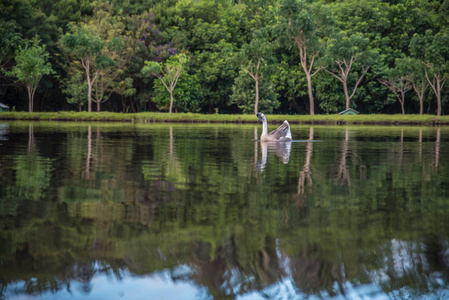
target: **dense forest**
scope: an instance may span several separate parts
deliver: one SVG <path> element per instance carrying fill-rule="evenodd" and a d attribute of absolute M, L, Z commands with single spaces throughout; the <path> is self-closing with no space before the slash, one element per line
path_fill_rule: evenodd
<path fill-rule="evenodd" d="M 352 107 L 362 113 L 380 113 L 447 114 L 449 107 L 445 83 L 449 74 L 449 1 L 415 0 L 336 0 L 160 0 L 93 1 L 81 0 L 5 0 L 0 2 L 0 102 L 17 111 L 54 111 L 69 110 L 133 112 L 155 111 L 218 113 L 252 113 L 259 110 L 268 113 L 299 114 L 334 113 Z"/>

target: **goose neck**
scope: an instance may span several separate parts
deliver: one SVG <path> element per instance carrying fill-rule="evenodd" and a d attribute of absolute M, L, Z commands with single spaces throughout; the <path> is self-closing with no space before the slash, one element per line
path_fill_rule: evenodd
<path fill-rule="evenodd" d="M 263 120 L 263 129 L 262 134 L 265 135 L 266 135 L 268 131 L 267 126 L 267 122 L 265 118 Z"/>

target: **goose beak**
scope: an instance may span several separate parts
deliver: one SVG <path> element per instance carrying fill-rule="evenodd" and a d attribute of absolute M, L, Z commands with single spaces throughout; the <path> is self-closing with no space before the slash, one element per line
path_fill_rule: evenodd
<path fill-rule="evenodd" d="M 261 113 L 257 113 L 256 116 L 258 117 L 258 121 L 261 122 L 263 121 L 263 118 Z"/>

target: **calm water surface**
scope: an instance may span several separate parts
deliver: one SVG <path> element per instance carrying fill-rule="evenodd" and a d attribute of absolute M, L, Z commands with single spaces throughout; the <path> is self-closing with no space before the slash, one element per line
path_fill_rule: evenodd
<path fill-rule="evenodd" d="M 449 129 L 432 127 L 292 127 L 294 142 L 286 144 L 266 144 L 256 140 L 262 131 L 259 125 L 245 125 L 52 123 L 2 122 L 0 126 L 0 298 L 11 299 L 360 299 L 449 299 Z"/>

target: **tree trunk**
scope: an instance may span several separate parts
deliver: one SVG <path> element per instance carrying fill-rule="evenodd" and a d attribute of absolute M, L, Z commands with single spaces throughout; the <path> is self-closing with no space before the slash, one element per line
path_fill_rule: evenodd
<path fill-rule="evenodd" d="M 441 74 L 434 74 L 433 76 L 433 80 L 430 80 L 426 69 L 425 73 L 426 77 L 426 78 L 429 84 L 432 88 L 437 98 L 437 116 L 441 116 L 441 109 L 442 111 L 441 104 L 441 91 L 444 85 L 447 78 L 445 76 L 441 76 Z"/>
<path fill-rule="evenodd" d="M 87 78 L 88 84 L 88 112 L 90 113 L 92 110 L 92 84 L 90 80 L 90 76 L 88 74 Z"/>
<path fill-rule="evenodd" d="M 437 116 L 441 116 L 441 99 L 440 90 L 439 93 L 437 95 Z"/>
<path fill-rule="evenodd" d="M 441 116 L 441 91 L 440 80 L 437 80 L 436 83 L 436 89 L 437 105 L 437 116 Z"/>
<path fill-rule="evenodd" d="M 401 95 L 402 99 L 400 102 L 401 104 L 402 114 L 405 115 L 405 109 L 404 107 L 405 95 L 403 94 Z"/>
<path fill-rule="evenodd" d="M 100 112 L 100 107 L 101 101 L 98 101 L 97 104 L 97 112 Z"/>
<path fill-rule="evenodd" d="M 31 93 L 31 86 L 28 86 L 27 89 L 29 100 L 29 111 L 30 113 L 33 112 L 32 94 Z"/>
<path fill-rule="evenodd" d="M 257 114 L 258 110 L 259 94 L 259 80 L 256 76 L 255 83 L 255 89 L 256 93 L 255 104 L 255 108 L 254 113 Z"/>
<path fill-rule="evenodd" d="M 170 102 L 169 113 L 172 113 L 173 103 L 174 102 L 173 95 L 173 90 L 168 91 L 170 92 Z"/>
<path fill-rule="evenodd" d="M 82 64 L 85 70 L 86 74 L 86 78 L 88 85 L 88 112 L 91 112 L 92 110 L 92 90 L 93 80 L 91 80 L 90 71 L 90 62 L 88 58 L 86 61 L 83 61 L 82 59 Z"/>
<path fill-rule="evenodd" d="M 349 109 L 350 105 L 350 98 L 348 92 L 347 86 L 347 82 L 345 81 L 343 81 L 343 85 L 344 93 L 346 101 L 346 110 Z"/>
<path fill-rule="evenodd" d="M 307 72 L 306 73 L 306 74 L 308 86 L 309 103 L 310 109 L 310 115 L 314 115 L 314 102 L 312 90 L 311 74 Z"/>

